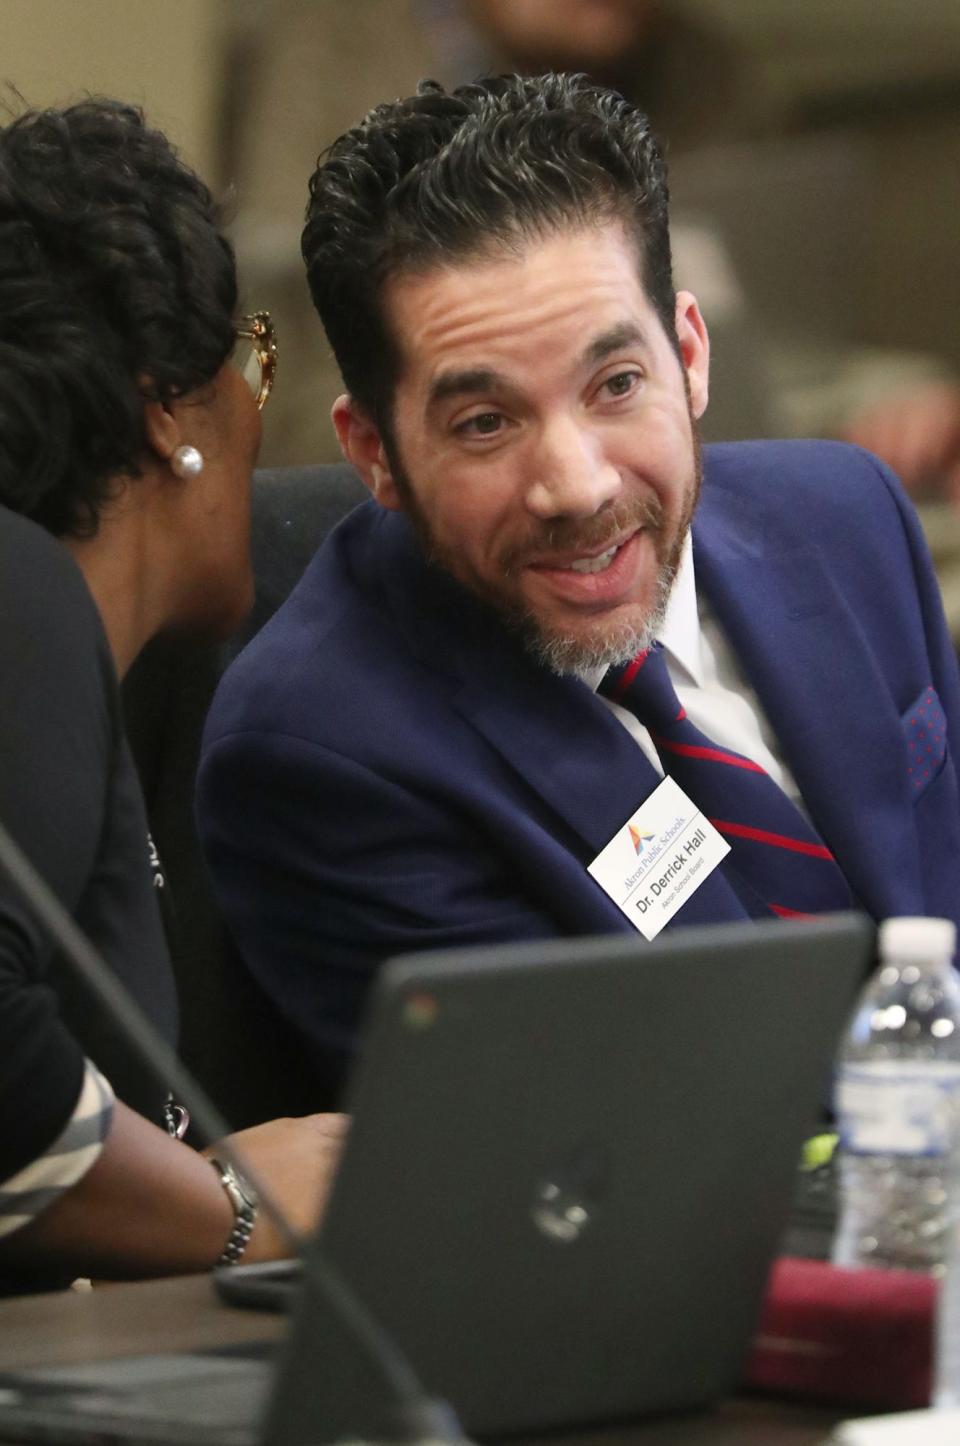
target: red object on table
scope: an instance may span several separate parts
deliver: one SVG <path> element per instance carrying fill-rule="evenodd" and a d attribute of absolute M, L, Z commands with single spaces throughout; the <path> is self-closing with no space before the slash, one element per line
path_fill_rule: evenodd
<path fill-rule="evenodd" d="M 897 1270 L 846 1270 L 821 1261 L 784 1257 L 774 1263 L 762 1314 L 746 1365 L 745 1385 L 766 1391 L 852 1406 L 899 1408 L 919 1408 L 930 1404 L 933 1329 L 938 1283 L 927 1275 Z"/>

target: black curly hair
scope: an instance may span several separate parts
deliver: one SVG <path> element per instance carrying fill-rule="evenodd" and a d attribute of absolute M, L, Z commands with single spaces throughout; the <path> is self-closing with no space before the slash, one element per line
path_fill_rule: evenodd
<path fill-rule="evenodd" d="M 146 398 L 167 402 L 211 382 L 233 348 L 237 289 L 233 250 L 219 229 L 219 215 L 207 186 L 181 161 L 167 138 L 147 126 L 140 109 L 112 100 L 89 99 L 65 108 L 23 112 L 0 130 L 0 503 L 35 520 L 56 535 L 88 535 L 96 530 L 99 514 L 118 475 L 138 476 L 146 445 L 142 407 Z"/>
<path fill-rule="evenodd" d="M 577 75 L 550 74 L 538 77 L 498 76 L 447 91 L 434 81 L 422 81 L 415 96 L 376 107 L 323 154 L 312 177 L 302 247 L 312 295 L 347 388 L 375 422 L 390 445 L 391 404 L 399 366 L 398 347 L 385 322 L 380 301 L 384 281 L 404 269 L 417 270 L 552 232 L 563 226 L 622 221 L 635 241 L 643 284 L 674 347 L 678 350 L 669 232 L 666 167 L 645 115 L 622 97 Z"/>

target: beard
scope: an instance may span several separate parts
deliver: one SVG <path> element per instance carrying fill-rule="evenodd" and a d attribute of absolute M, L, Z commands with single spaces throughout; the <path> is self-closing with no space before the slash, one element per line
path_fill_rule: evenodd
<path fill-rule="evenodd" d="M 465 578 L 454 550 L 441 543 L 394 448 L 388 459 L 397 489 L 429 563 L 442 568 L 492 609 L 538 664 L 559 675 L 576 675 L 591 681 L 607 669 L 625 664 L 658 640 L 702 484 L 702 446 L 696 421 L 690 411 L 692 466 L 681 495 L 682 503 L 675 522 L 671 526 L 659 497 L 652 495 L 614 504 L 588 519 L 562 519 L 539 528 L 503 554 L 500 560 L 503 587 L 474 575 Z M 657 570 L 649 603 L 622 606 L 623 617 L 602 617 L 567 631 L 517 598 L 514 584 L 529 561 L 546 562 L 552 554 L 568 557 L 579 552 L 599 554 L 617 538 L 642 528 L 653 538 Z"/>
<path fill-rule="evenodd" d="M 528 561 L 549 562 L 550 555 L 567 556 L 578 553 L 601 554 L 614 540 L 642 529 L 654 539 L 657 568 L 651 601 L 644 607 L 638 604 L 617 610 L 622 615 L 591 620 L 567 630 L 507 593 L 494 595 L 491 589 L 486 597 L 537 663 L 560 675 L 572 674 L 589 679 L 611 667 L 623 664 L 651 645 L 661 630 L 689 524 L 686 510 L 676 531 L 667 536 L 663 508 L 658 498 L 653 496 L 615 505 L 587 520 L 562 520 L 542 530 L 526 545 L 512 549 L 503 559 L 505 580 L 517 579 Z"/>

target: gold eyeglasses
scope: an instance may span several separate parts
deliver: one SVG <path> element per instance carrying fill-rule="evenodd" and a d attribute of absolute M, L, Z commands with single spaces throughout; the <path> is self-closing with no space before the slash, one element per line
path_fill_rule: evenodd
<path fill-rule="evenodd" d="M 271 390 L 277 369 L 278 353 L 275 328 L 268 312 L 260 311 L 240 318 L 236 331 L 237 341 L 232 360 L 245 379 L 254 397 L 258 409 L 263 409 Z"/>

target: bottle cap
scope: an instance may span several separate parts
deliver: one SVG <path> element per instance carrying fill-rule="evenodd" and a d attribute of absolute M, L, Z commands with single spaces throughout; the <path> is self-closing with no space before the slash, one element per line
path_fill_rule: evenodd
<path fill-rule="evenodd" d="M 956 927 L 952 920 L 938 918 L 916 917 L 896 917 L 884 920 L 880 925 L 878 937 L 880 957 L 886 960 L 929 958 L 951 959 L 954 955 L 956 942 Z"/>

